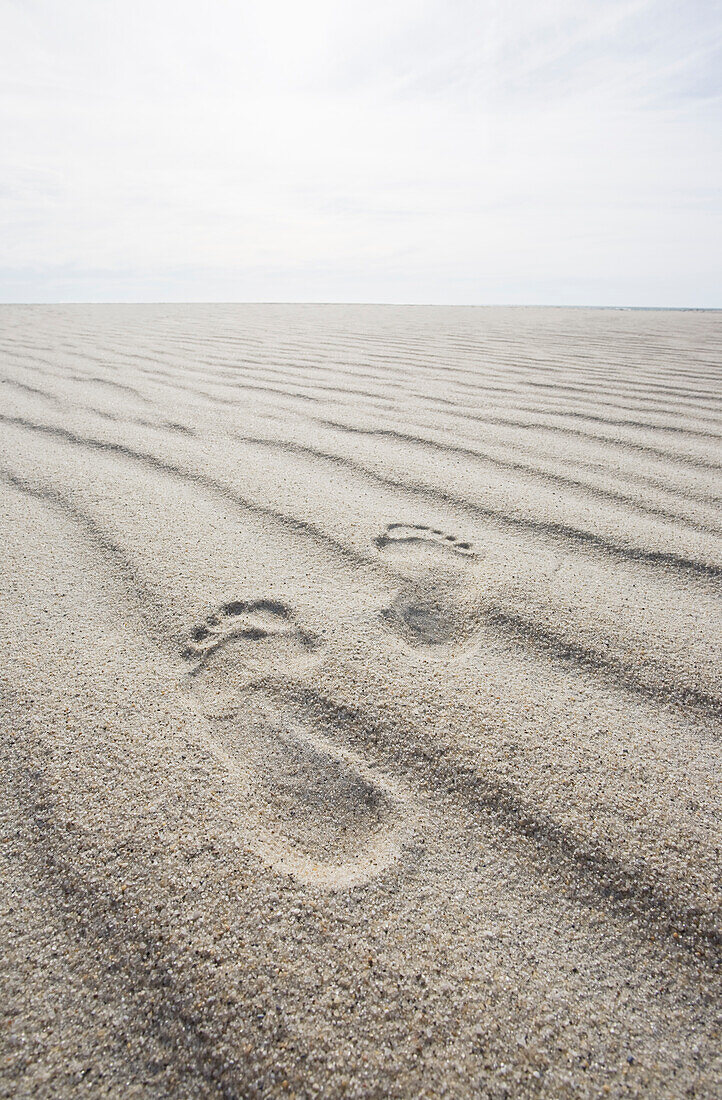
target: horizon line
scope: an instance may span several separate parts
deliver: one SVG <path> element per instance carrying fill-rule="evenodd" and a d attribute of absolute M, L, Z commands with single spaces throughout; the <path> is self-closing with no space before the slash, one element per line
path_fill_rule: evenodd
<path fill-rule="evenodd" d="M 553 303 L 535 302 L 522 303 L 508 302 L 426 302 L 354 300 L 344 301 L 302 300 L 255 300 L 251 299 L 237 300 L 226 299 L 210 300 L 197 299 L 179 300 L 128 300 L 93 301 L 88 300 L 0 302 L 0 307 L 55 306 L 172 306 L 231 305 L 308 306 L 338 307 L 355 306 L 421 308 L 465 308 L 554 309 L 634 311 L 701 312 L 722 312 L 722 306 L 700 306 L 682 305 L 666 306 L 621 304 L 613 305 Z"/>

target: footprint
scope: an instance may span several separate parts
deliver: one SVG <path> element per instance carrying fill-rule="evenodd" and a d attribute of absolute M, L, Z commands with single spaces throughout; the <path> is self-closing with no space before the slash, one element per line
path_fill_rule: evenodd
<path fill-rule="evenodd" d="M 399 859 L 414 834 L 411 800 L 399 784 L 373 771 L 360 755 L 337 746 L 305 708 L 280 701 L 270 690 L 253 685 L 253 681 L 270 674 L 286 676 L 313 661 L 320 644 L 317 638 L 298 624 L 292 610 L 278 600 L 237 600 L 225 604 L 192 629 L 182 656 L 190 663 L 187 683 L 207 722 L 209 750 L 238 786 L 239 802 L 246 819 L 251 846 L 266 863 L 304 883 L 335 890 L 368 881 Z"/>
<path fill-rule="evenodd" d="M 411 852 L 417 823 L 412 798 L 403 785 L 373 770 L 359 754 L 339 747 L 321 729 L 315 716 L 301 705 L 283 702 L 266 690 L 249 690 L 234 707 L 212 720 L 213 737 L 212 752 L 238 783 L 253 850 L 272 867 L 304 884 L 329 889 L 340 889 L 366 883 Z"/>
<path fill-rule="evenodd" d="M 374 541 L 381 553 L 391 553 L 402 558 L 407 567 L 404 584 L 390 605 L 381 611 L 382 620 L 411 646 L 426 650 L 429 655 L 444 658 L 465 652 L 473 644 L 482 622 L 478 599 L 469 574 L 469 563 L 479 557 L 472 543 L 430 526 L 394 523 L 389 525 Z"/>
<path fill-rule="evenodd" d="M 376 537 L 375 544 L 381 550 L 402 548 L 412 544 L 427 546 L 433 550 L 443 553 L 449 552 L 462 557 L 473 558 L 477 557 L 471 543 L 460 539 L 455 535 L 445 533 L 441 530 L 423 525 L 394 523 L 388 525 L 382 534 Z"/>
<path fill-rule="evenodd" d="M 318 646 L 317 639 L 298 625 L 290 609 L 280 601 L 268 599 L 251 600 L 239 600 L 226 603 L 191 630 L 189 642 L 181 655 L 192 664 L 191 675 L 197 676 L 209 668 L 212 657 L 215 670 L 220 672 L 221 666 L 229 663 L 236 666 L 257 668 L 259 662 L 269 667 L 281 660 L 286 661 L 310 655 Z M 225 660 L 220 660 L 222 652 Z"/>

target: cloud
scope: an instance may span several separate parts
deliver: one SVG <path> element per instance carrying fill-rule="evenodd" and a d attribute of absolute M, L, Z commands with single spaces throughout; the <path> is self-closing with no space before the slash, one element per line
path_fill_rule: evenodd
<path fill-rule="evenodd" d="M 5 300 L 93 298 L 336 300 L 587 301 L 600 303 L 719 305 L 722 202 L 714 189 L 720 173 L 720 51 L 722 19 L 714 3 L 613 0 L 391 2 L 266 0 L 265 4 L 156 0 L 98 3 L 0 0 L 0 129 L 4 152 L 0 181 L 0 292 Z"/>

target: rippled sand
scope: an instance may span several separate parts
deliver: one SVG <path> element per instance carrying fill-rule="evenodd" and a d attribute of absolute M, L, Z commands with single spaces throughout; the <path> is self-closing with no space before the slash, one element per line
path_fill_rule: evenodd
<path fill-rule="evenodd" d="M 713 313 L 406 307 L 274 306 L 0 307 L 2 802 L 2 1096 L 632 1097 L 714 1097 L 722 1088 L 720 740 L 722 315 Z"/>

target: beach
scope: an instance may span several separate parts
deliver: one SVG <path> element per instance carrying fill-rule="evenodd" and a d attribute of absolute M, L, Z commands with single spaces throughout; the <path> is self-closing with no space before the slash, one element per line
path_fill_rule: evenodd
<path fill-rule="evenodd" d="M 180 305 L 0 306 L 2 761 L 0 934 L 3 942 L 1 1095 L 148 1097 L 715 1097 L 722 1089 L 722 838 L 719 767 L 722 708 L 721 313 L 504 307 Z"/>

